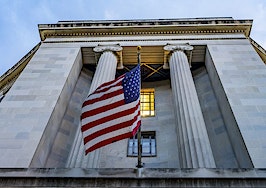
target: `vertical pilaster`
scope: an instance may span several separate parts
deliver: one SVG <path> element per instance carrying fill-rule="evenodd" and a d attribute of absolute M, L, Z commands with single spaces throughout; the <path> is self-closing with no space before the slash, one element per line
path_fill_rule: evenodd
<path fill-rule="evenodd" d="M 94 48 L 95 53 L 96 52 L 102 52 L 102 53 L 98 62 L 97 66 L 92 82 L 89 92 L 89 94 L 96 90 L 97 87 L 104 83 L 112 80 L 115 79 L 116 70 L 117 64 L 117 58 L 113 52 L 122 50 L 122 47 L 121 47 L 117 45 L 115 46 L 98 46 Z M 94 151 L 85 156 L 85 148 L 83 142 L 82 135 L 80 130 L 79 129 L 75 140 L 76 144 L 74 148 L 72 150 L 71 157 L 69 158 L 68 167 L 73 167 L 92 168 L 96 168 L 98 167 L 98 163 L 100 151 L 101 149 L 94 150 Z"/>
<path fill-rule="evenodd" d="M 194 48 L 188 45 L 167 45 L 164 49 L 172 52 L 169 62 L 170 67 L 171 83 L 173 94 L 175 106 L 175 111 L 177 119 L 177 131 L 179 143 L 180 160 L 180 164 L 182 168 L 197 168 L 204 167 L 211 168 L 215 167 L 215 164 L 204 121 L 200 106 L 195 87 L 190 69 L 188 60 L 184 50 L 191 50 Z"/>

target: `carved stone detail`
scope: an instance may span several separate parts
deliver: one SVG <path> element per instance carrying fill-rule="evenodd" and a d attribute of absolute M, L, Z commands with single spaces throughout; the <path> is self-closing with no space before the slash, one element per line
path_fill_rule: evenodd
<path fill-rule="evenodd" d="M 193 50 L 193 46 L 191 46 L 188 44 L 169 44 L 165 46 L 164 45 L 164 50 L 169 51 L 177 51 L 175 50 L 189 51 Z"/>
<path fill-rule="evenodd" d="M 110 51 L 117 52 L 122 51 L 123 48 L 119 45 L 117 44 L 115 45 L 100 45 L 96 46 L 93 50 L 94 52 L 98 52 L 99 54 L 99 52 Z"/>

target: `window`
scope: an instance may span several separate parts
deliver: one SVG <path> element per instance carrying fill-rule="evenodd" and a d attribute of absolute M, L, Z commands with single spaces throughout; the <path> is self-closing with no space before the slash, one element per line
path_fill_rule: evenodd
<path fill-rule="evenodd" d="M 140 112 L 141 110 L 141 116 L 144 117 L 151 116 L 155 116 L 155 110 L 154 93 L 154 89 L 141 89 L 141 97 L 140 101 L 141 103 L 141 107 Z"/>
<path fill-rule="evenodd" d="M 151 131 L 147 132 L 141 132 L 141 137 L 142 153 L 142 157 L 155 157 L 156 155 L 156 140 L 155 133 L 154 131 Z M 137 135 L 136 133 L 135 137 L 130 138 L 128 142 L 128 156 L 131 157 L 137 157 L 138 155 L 138 142 Z"/>

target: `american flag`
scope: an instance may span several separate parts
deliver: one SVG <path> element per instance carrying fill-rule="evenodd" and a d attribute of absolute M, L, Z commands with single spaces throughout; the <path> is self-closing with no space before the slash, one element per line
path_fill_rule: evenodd
<path fill-rule="evenodd" d="M 81 130 L 83 134 L 83 138 L 85 147 L 85 155 L 92 151 L 96 149 L 120 140 L 131 137 L 135 135 L 141 123 L 140 114 L 140 67 L 138 64 L 135 68 L 114 80 L 103 84 L 98 87 L 93 93 L 88 96 L 84 102 L 82 107 L 81 124 Z"/>

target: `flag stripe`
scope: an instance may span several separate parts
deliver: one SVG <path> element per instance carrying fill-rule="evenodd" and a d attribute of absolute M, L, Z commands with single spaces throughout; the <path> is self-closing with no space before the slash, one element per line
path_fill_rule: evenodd
<path fill-rule="evenodd" d="M 87 151 L 87 153 L 101 147 L 106 145 L 123 139 L 132 137 L 133 136 L 134 136 L 138 129 L 141 123 L 141 121 L 140 119 L 137 123 L 137 125 L 133 132 L 131 131 L 126 132 L 126 131 L 122 134 L 121 133 L 117 134 L 113 135 L 115 136 L 109 137 L 105 137 L 101 140 L 96 140 L 98 141 L 91 143 L 92 142 L 88 142 L 86 145 L 85 143 L 86 148 L 89 148 L 85 151 Z M 121 135 L 127 135 L 127 137 L 120 137 Z"/>
<path fill-rule="evenodd" d="M 127 121 L 122 122 L 111 126 L 103 129 L 101 129 L 89 135 L 84 138 L 84 143 L 86 143 L 94 139 L 95 138 L 110 132 L 116 131 L 116 130 L 124 128 L 130 126 L 128 125 L 132 125 L 137 119 L 139 115 L 139 112 L 132 120 L 132 118 Z"/>
<path fill-rule="evenodd" d="M 140 107 L 140 102 L 139 100 L 138 113 L 139 115 L 137 121 L 135 121 L 131 127 L 131 131 L 132 129 L 134 136 L 135 134 L 138 130 L 139 127 L 141 123 Z"/>
<path fill-rule="evenodd" d="M 93 133 L 110 126 L 121 123 L 122 122 L 124 122 L 134 118 L 136 115 L 140 115 L 139 109 L 138 111 L 137 109 L 134 113 L 130 114 L 128 114 L 125 116 L 120 117 L 116 119 L 113 119 L 109 121 L 90 128 L 85 131 L 84 130 L 83 137 L 87 137 L 88 135 L 93 134 Z M 132 126 L 132 130 L 135 126 L 135 125 L 134 123 Z"/>
<path fill-rule="evenodd" d="M 124 75 L 121 75 L 121 76 L 111 81 L 104 83 L 97 88 L 93 93 L 95 93 L 102 89 L 106 87 L 112 87 L 113 85 L 117 85 L 117 83 L 119 83 L 122 79 L 123 81 Z"/>
<path fill-rule="evenodd" d="M 121 111 L 117 113 L 111 114 L 112 115 L 101 116 L 101 118 L 97 118 L 97 119 L 86 124 L 82 126 L 82 131 L 84 131 L 90 128 L 98 125 L 109 121 L 113 119 L 116 119 L 120 117 L 125 116 L 125 115 L 134 113 L 134 111 L 136 111 L 138 107 L 139 106 L 135 106 L 135 107 Z M 130 102 L 129 104 L 131 104 Z M 105 113 L 107 113 L 106 111 Z"/>
<path fill-rule="evenodd" d="M 85 154 L 87 154 L 92 151 L 99 148 L 112 143 L 114 142 L 128 138 L 132 136 L 132 132 L 128 132 L 126 133 L 125 133 L 121 135 L 116 136 L 102 141 L 92 146 L 87 149 L 86 150 Z"/>
<path fill-rule="evenodd" d="M 107 94 L 121 89 L 122 90 L 123 88 L 120 84 L 119 86 L 115 86 L 111 87 L 108 91 L 104 92 L 99 92 L 94 94 L 94 93 L 89 96 L 85 101 L 84 104 L 85 102 L 84 106 L 85 105 L 87 101 L 88 101 L 102 97 L 103 95 L 107 96 L 104 94 Z"/>
<path fill-rule="evenodd" d="M 82 119 L 83 119 L 89 116 L 93 116 L 102 112 L 106 111 L 106 109 L 109 109 L 116 108 L 124 104 L 125 104 L 124 100 L 119 100 L 121 101 L 114 102 L 114 103 L 99 107 L 95 109 L 82 113 L 82 117 L 81 115 Z"/>
<path fill-rule="evenodd" d="M 134 137 L 135 133 L 136 134 L 141 124 L 140 116 L 139 115 L 139 120 L 133 124 L 136 124 L 136 127 L 135 125 L 132 131 Z"/>
<path fill-rule="evenodd" d="M 141 123 L 140 110 L 140 65 L 131 70 L 133 71 L 128 72 L 114 80 L 101 84 L 94 92 L 87 97 L 82 106 L 81 123 L 81 130 L 83 134 L 83 139 L 85 146 L 85 154 L 98 148 L 119 140 L 131 137 L 136 133 Z"/>
<path fill-rule="evenodd" d="M 111 98 L 112 97 L 123 93 L 123 90 L 121 89 L 117 90 L 117 89 L 113 91 L 112 91 L 109 93 L 105 93 L 102 95 L 96 98 L 91 99 L 84 102 L 83 107 L 88 106 L 86 105 L 90 105 L 105 99 L 107 98 Z"/>
<path fill-rule="evenodd" d="M 122 94 L 109 98 L 97 102 L 92 105 L 90 105 L 84 106 L 82 112 L 85 113 L 86 111 L 90 111 L 94 109 L 100 108 L 100 107 L 108 105 L 110 103 L 115 103 L 115 102 L 123 100 L 124 102 L 124 95 L 122 92 Z M 104 109 L 107 110 L 107 109 L 108 108 Z"/>
<path fill-rule="evenodd" d="M 107 133 L 98 137 L 94 139 L 89 142 L 85 143 L 85 147 L 88 148 L 96 144 L 97 143 L 102 141 L 116 136 L 119 135 L 129 132 L 133 133 L 132 132 L 130 128 L 130 126 L 129 126 L 121 129 L 119 129 L 118 130 L 111 132 Z"/>
<path fill-rule="evenodd" d="M 95 94 L 102 92 L 109 91 L 107 90 L 113 87 L 120 86 L 122 85 L 122 78 L 118 80 L 110 85 L 98 88 L 94 93 Z"/>
<path fill-rule="evenodd" d="M 138 101 L 133 101 L 135 102 L 125 104 L 116 108 L 108 109 L 107 109 L 104 111 L 93 116 L 89 116 L 81 120 L 83 120 L 83 125 L 88 123 L 91 122 L 95 121 L 103 117 L 104 117 L 116 114 L 116 113 L 125 111 L 132 108 L 137 107 L 138 103 Z"/>

